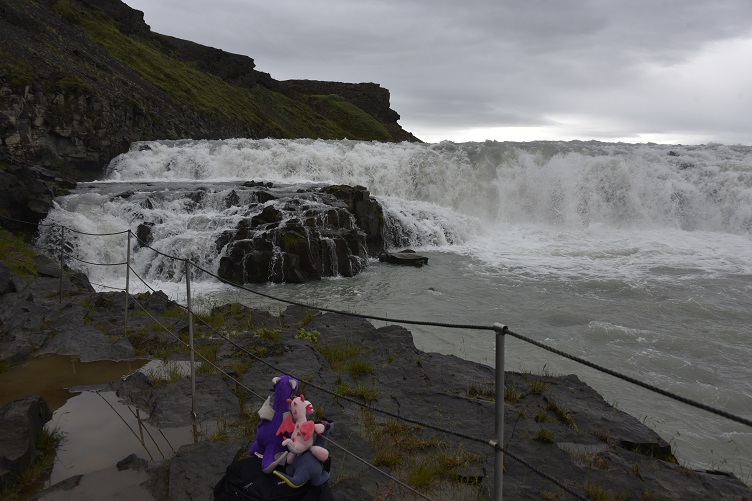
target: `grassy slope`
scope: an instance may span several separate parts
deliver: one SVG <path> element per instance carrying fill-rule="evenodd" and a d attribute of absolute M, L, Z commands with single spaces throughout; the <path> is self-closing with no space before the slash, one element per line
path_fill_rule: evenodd
<path fill-rule="evenodd" d="M 177 102 L 186 104 L 199 111 L 220 120 L 243 125 L 247 127 L 273 131 L 278 137 L 308 137 L 328 139 L 342 138 L 392 140 L 391 134 L 375 119 L 344 100 L 335 102 L 335 109 L 326 118 L 304 104 L 261 86 L 250 89 L 233 86 L 218 77 L 198 70 L 193 64 L 164 54 L 148 39 L 135 36 L 126 36 L 118 30 L 113 20 L 100 13 L 83 10 L 67 0 L 58 0 L 54 7 L 55 13 L 81 27 L 91 39 L 103 47 L 115 58 L 130 66 L 146 79 L 167 93 Z M 318 99 L 317 104 L 321 105 L 322 99 Z"/>

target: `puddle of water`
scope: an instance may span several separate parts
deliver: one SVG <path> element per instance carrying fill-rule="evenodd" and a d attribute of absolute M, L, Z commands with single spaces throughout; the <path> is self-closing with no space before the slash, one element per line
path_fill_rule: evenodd
<path fill-rule="evenodd" d="M 139 485 L 148 479 L 145 473 L 127 470 L 119 471 L 114 466 L 88 475 L 83 477 L 77 485 L 71 489 L 52 492 L 41 497 L 32 498 L 42 501 L 71 501 L 105 499 L 116 499 L 120 501 L 154 501 L 153 497 L 146 488 Z"/>
<path fill-rule="evenodd" d="M 146 473 L 131 470 L 117 471 L 116 463 L 134 453 L 141 458 L 159 461 L 171 458 L 182 445 L 193 442 L 208 431 L 186 427 L 161 429 L 144 422 L 149 416 L 135 407 L 124 404 L 113 391 L 92 391 L 89 385 L 103 385 L 136 371 L 144 372 L 152 378 L 168 380 L 188 375 L 191 371 L 187 362 L 170 362 L 138 360 L 119 362 L 105 361 L 81 363 L 75 357 L 53 355 L 33 359 L 13 367 L 0 375 L 0 405 L 30 395 L 41 395 L 53 411 L 53 419 L 45 426 L 63 432 L 63 442 L 58 448 L 52 472 L 43 487 L 48 487 L 75 476 L 84 475 L 78 484 L 67 490 L 50 493 L 42 498 L 46 501 L 97 499 L 148 500 L 153 499 L 146 489 L 139 485 L 147 479 Z"/>
<path fill-rule="evenodd" d="M 134 360 L 118 362 L 102 361 L 82 363 L 76 357 L 51 355 L 28 360 L 10 368 L 0 375 L 0 405 L 31 395 L 38 395 L 43 397 L 53 412 L 65 404 L 73 395 L 67 388 L 82 385 L 105 384 L 137 370 L 148 362 L 144 360 Z"/>
<path fill-rule="evenodd" d="M 159 461 L 172 457 L 181 445 L 194 442 L 194 431 L 191 426 L 161 429 L 144 422 L 148 416 L 134 407 L 123 404 L 113 391 L 85 391 L 71 399 L 62 407 L 55 412 L 48 426 L 62 430 L 65 436 L 64 442 L 58 449 L 55 464 L 47 485 L 51 485 L 76 475 L 87 475 L 96 473 L 98 477 L 106 478 L 125 473 L 116 471 L 114 464 L 134 453 L 141 458 Z M 128 482 L 123 480 L 110 478 L 107 485 L 118 484 L 121 490 Z"/>

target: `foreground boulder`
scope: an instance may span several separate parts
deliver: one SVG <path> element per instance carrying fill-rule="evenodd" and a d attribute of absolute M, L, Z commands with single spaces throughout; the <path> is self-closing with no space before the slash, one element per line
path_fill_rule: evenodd
<path fill-rule="evenodd" d="M 38 454 L 37 447 L 37 442 L 42 433 L 44 424 L 52 418 L 52 413 L 45 400 L 37 396 L 32 396 L 17 400 L 0 407 L 0 457 L 0 488 L 14 481 L 17 476 L 30 466 Z"/>

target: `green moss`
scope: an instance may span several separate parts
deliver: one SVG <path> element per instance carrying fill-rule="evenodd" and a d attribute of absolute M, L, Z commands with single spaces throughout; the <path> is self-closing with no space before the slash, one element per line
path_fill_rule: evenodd
<path fill-rule="evenodd" d="M 306 237 L 294 232 L 288 231 L 282 235 L 280 244 L 280 248 L 285 252 L 293 252 L 302 247 L 307 246 L 308 242 Z"/>

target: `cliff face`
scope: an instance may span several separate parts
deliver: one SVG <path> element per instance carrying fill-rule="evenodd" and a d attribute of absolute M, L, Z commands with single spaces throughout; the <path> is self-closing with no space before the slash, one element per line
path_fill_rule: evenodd
<path fill-rule="evenodd" d="M 389 92 L 376 84 L 298 81 L 278 82 L 266 73 L 257 71 L 252 58 L 151 32 L 141 13 L 116 0 L 0 0 L 0 164 L 7 166 L 38 164 L 78 181 L 98 177 L 111 158 L 128 149 L 132 141 L 181 138 L 208 139 L 247 137 L 350 139 L 391 141 L 418 140 L 398 125 L 399 115 L 389 108 Z"/>

